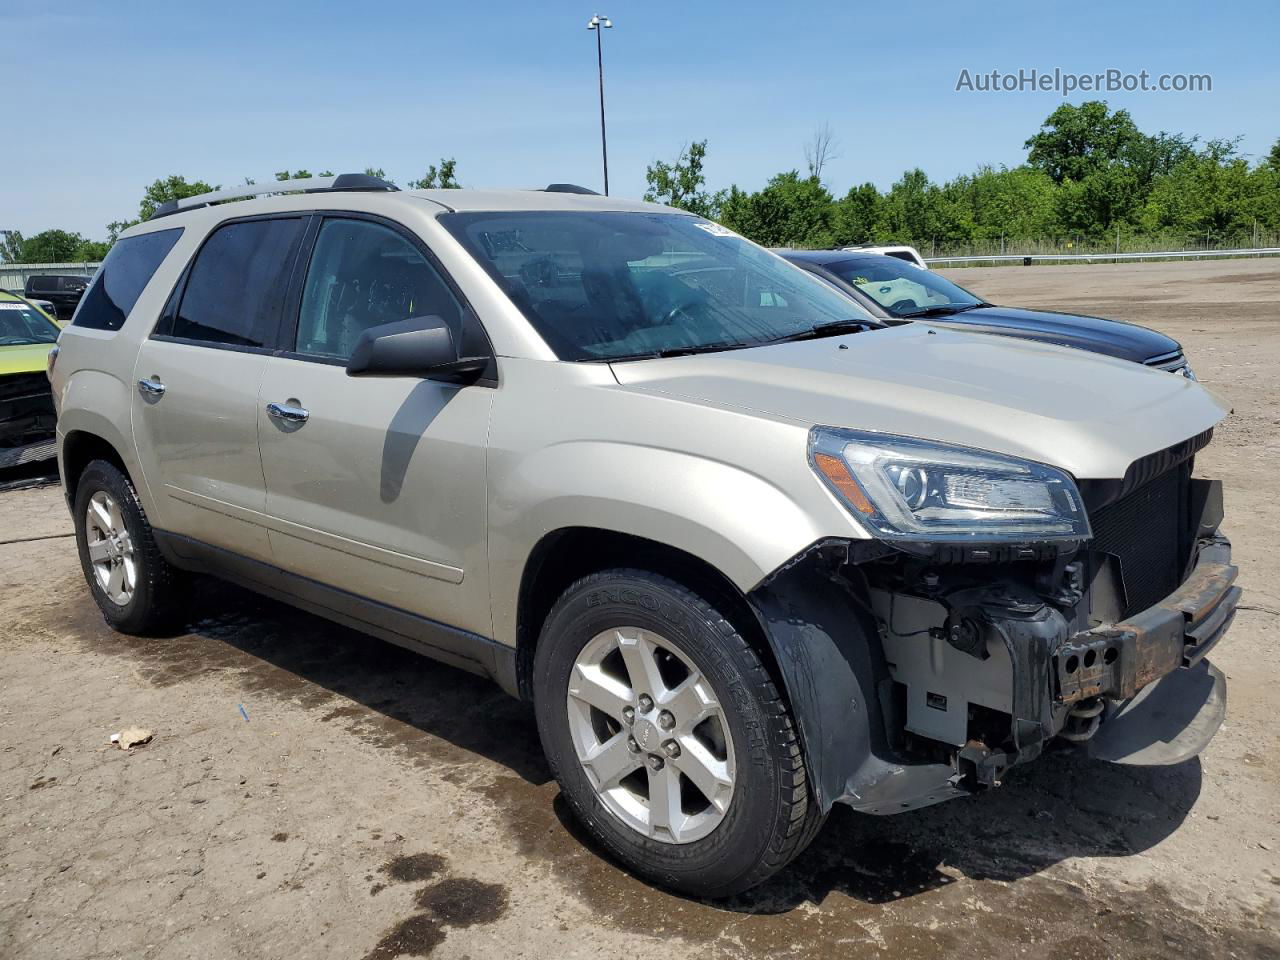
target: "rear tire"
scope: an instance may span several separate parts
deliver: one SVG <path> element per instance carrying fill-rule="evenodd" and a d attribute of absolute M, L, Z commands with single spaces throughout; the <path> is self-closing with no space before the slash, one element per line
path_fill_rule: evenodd
<path fill-rule="evenodd" d="M 777 688 L 753 646 L 713 602 L 671 580 L 642 570 L 614 569 L 582 578 L 567 589 L 544 622 L 534 662 L 535 709 L 544 750 L 570 807 L 592 836 L 614 857 L 646 879 L 686 894 L 713 898 L 726 897 L 755 886 L 784 867 L 807 846 L 825 819 L 812 795 L 796 727 Z"/>
<path fill-rule="evenodd" d="M 110 462 L 96 459 L 85 467 L 77 483 L 73 512 L 80 563 L 91 592 L 107 623 L 123 633 L 143 635 L 165 632 L 181 624 L 186 577 L 162 557 L 146 515 L 129 478 Z"/>

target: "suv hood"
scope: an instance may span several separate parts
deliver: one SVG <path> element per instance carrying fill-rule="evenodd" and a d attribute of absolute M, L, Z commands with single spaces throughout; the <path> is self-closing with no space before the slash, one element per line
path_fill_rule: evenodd
<path fill-rule="evenodd" d="M 981 331 L 1073 347 L 1139 363 L 1181 352 L 1180 344 L 1166 335 L 1135 324 L 1095 317 L 1009 307 L 993 306 L 967 310 L 948 317 L 931 318 L 926 322 L 967 327 L 975 332 Z"/>
<path fill-rule="evenodd" d="M 1083 479 L 1122 478 L 1131 461 L 1187 439 L 1216 425 L 1229 411 L 1228 406 L 1196 382 L 1117 359 L 1043 343 L 985 336 L 919 322 L 860 334 L 682 357 L 613 363 L 611 368 L 623 388 L 792 421 L 806 427 L 819 424 L 877 431 L 966 445 L 1056 465 Z"/>

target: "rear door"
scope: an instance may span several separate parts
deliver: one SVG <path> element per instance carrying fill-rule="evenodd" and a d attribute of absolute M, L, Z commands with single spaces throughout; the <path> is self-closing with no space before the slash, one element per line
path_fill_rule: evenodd
<path fill-rule="evenodd" d="M 461 386 L 415 377 L 347 377 L 344 366 L 360 334 L 368 328 L 413 317 L 439 315 L 453 327 L 456 344 L 471 336 L 476 321 L 419 239 L 395 223 L 343 213 L 325 216 L 318 224 L 296 307 L 296 332 L 283 336 L 285 352 L 268 360 L 257 410 L 272 550 L 277 564 L 286 571 L 458 628 L 490 637 L 486 553 L 485 443 L 493 390 L 484 384 Z"/>
<path fill-rule="evenodd" d="M 267 562 L 272 557 L 263 519 L 266 495 L 258 444 L 257 395 L 276 339 L 291 272 L 308 219 L 304 216 L 254 218 L 221 224 L 205 240 L 177 287 L 151 337 L 141 346 L 135 369 L 133 423 L 138 452 L 153 496 L 160 500 L 168 531 Z"/>

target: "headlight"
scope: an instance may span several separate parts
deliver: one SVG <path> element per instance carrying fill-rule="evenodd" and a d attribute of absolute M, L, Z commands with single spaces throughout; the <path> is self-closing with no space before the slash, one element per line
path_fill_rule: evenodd
<path fill-rule="evenodd" d="M 883 539 L 946 542 L 973 542 L 1089 539 L 1091 532 L 1079 493 L 1070 475 L 1052 466 L 986 451 L 906 437 L 817 426 L 810 431 L 809 454 L 811 465 L 832 491 L 877 535 Z"/>
<path fill-rule="evenodd" d="M 1189 364 L 1185 364 L 1179 371 L 1184 377 L 1192 381 L 1199 381 Z"/>

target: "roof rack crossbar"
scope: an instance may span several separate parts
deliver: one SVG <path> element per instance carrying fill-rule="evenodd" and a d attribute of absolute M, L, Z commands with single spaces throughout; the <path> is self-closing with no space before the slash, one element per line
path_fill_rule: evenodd
<path fill-rule="evenodd" d="M 183 211 L 226 201 L 293 192 L 313 193 L 339 191 L 398 191 L 398 187 L 387 181 L 365 174 L 349 174 L 335 176 L 302 178 L 248 185 L 206 193 L 190 197 L 167 201 L 159 206 L 149 219 L 156 219 Z"/>

